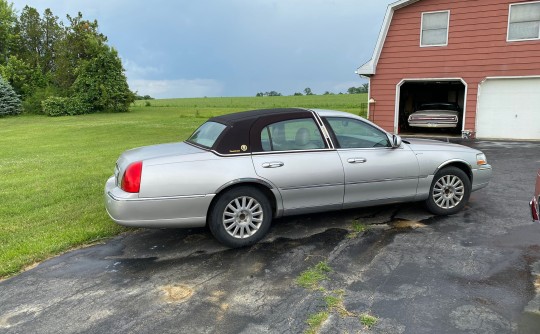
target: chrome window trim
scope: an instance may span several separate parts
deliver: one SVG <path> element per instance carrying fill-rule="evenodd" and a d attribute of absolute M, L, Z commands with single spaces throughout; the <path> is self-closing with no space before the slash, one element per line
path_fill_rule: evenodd
<path fill-rule="evenodd" d="M 331 138 L 330 134 L 324 123 L 323 119 L 322 118 L 319 114 L 312 110 L 309 110 L 314 116 L 323 136 L 325 139 L 329 148 L 336 148 L 336 146 L 333 142 Z"/>
<path fill-rule="evenodd" d="M 320 149 L 302 150 L 298 150 L 278 151 L 274 151 L 256 152 L 250 154 L 252 155 L 257 155 L 276 154 L 285 154 L 304 153 L 309 153 L 324 152 L 337 151 L 334 149 L 326 148 L 324 149 Z"/>
<path fill-rule="evenodd" d="M 384 130 L 367 122 L 363 119 L 359 119 L 355 118 L 339 116 L 325 116 L 325 119 L 328 123 L 331 128 L 330 120 L 328 119 L 333 118 L 344 118 L 348 119 L 352 121 L 356 121 L 360 123 L 362 123 L 378 131 L 382 134 L 384 134 L 388 140 L 388 144 L 392 145 L 392 141 L 391 134 L 390 134 Z M 391 146 L 389 147 L 386 146 L 382 147 L 376 147 L 366 148 L 362 147 L 354 148 L 345 148 L 337 147 L 337 145 L 335 146 L 338 151 L 345 150 L 356 150 L 371 149 L 369 150 L 376 149 L 396 149 Z M 332 127 L 331 129 L 332 133 L 336 136 L 336 141 L 337 139 L 337 135 L 334 129 Z M 339 141 L 337 143 L 339 146 Z"/>
<path fill-rule="evenodd" d="M 312 118 L 304 118 L 294 119 L 292 120 L 306 119 L 310 119 L 314 120 L 314 122 L 320 133 L 322 137 L 326 142 L 327 147 L 319 149 L 299 150 L 274 151 L 251 152 L 250 154 L 253 155 L 269 154 L 288 153 L 310 152 L 331 151 L 335 150 L 332 142 L 328 140 L 327 136 L 328 134 L 327 130 L 318 122 L 322 122 L 319 117 L 315 112 L 311 110 L 306 110 L 310 112 L 315 116 Z M 263 129 L 271 125 L 278 123 L 277 121 L 276 123 L 270 123 L 266 125 Z M 285 122 L 289 120 L 281 121 L 280 122 Z"/>

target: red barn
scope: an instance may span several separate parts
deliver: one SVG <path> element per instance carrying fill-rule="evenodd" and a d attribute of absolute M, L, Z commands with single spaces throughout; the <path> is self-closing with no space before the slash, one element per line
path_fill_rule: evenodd
<path fill-rule="evenodd" d="M 482 0 L 401 0 L 389 5 L 372 59 L 357 70 L 357 74 L 370 78 L 370 99 L 368 115 L 371 120 L 391 132 L 404 134 L 425 132 L 424 128 L 409 127 L 407 118 L 422 103 L 446 102 L 458 104 L 460 121 L 457 128 L 446 130 L 448 134 L 474 136 L 478 138 L 540 139 L 540 1 Z"/>

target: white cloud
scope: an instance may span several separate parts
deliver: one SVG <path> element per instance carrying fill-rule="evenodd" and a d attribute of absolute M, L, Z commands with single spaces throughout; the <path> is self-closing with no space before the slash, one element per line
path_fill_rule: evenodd
<path fill-rule="evenodd" d="M 135 80 L 136 79 L 143 79 L 153 75 L 159 74 L 163 73 L 163 70 L 157 67 L 153 66 L 141 66 L 134 62 L 128 59 L 122 58 L 123 65 L 125 69 L 126 76 L 131 79 Z"/>
<path fill-rule="evenodd" d="M 187 79 L 169 80 L 146 80 L 142 79 L 128 80 L 129 85 L 132 91 L 137 91 L 139 95 L 149 95 L 155 98 L 172 98 L 195 97 L 215 97 L 222 96 L 223 89 L 223 85 L 216 80 L 210 79 L 195 79 L 191 80 Z"/>

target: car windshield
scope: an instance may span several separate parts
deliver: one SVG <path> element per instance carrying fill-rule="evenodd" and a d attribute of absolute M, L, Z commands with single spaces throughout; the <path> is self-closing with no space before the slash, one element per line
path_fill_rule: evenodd
<path fill-rule="evenodd" d="M 458 109 L 457 105 L 449 103 L 430 103 L 426 104 L 422 104 L 418 109 L 419 110 L 456 110 Z"/>
<path fill-rule="evenodd" d="M 217 139 L 226 127 L 225 125 L 219 123 L 213 122 L 206 122 L 197 129 L 191 136 L 187 141 L 190 142 L 207 147 L 212 147 Z"/>

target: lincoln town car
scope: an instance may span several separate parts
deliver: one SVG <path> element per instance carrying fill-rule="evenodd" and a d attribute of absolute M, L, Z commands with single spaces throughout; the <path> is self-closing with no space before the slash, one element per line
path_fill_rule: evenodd
<path fill-rule="evenodd" d="M 106 182 L 104 194 L 107 212 L 116 223 L 127 226 L 150 228 L 187 228 L 208 226 L 215 238 L 229 247 L 241 247 L 256 243 L 267 233 L 273 219 L 285 216 L 403 202 L 424 202 L 427 210 L 436 215 L 452 215 L 463 209 L 467 203 L 472 192 L 487 186 L 492 176 L 492 170 L 483 152 L 464 146 L 445 142 L 423 139 L 402 139 L 397 135 L 391 134 L 363 118 L 349 113 L 326 110 L 290 108 L 249 111 L 214 117 L 203 124 L 185 141 L 137 148 L 124 152 L 117 160 L 113 175 Z"/>

